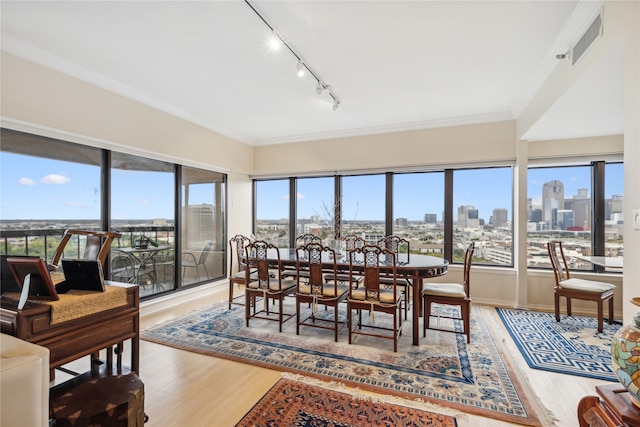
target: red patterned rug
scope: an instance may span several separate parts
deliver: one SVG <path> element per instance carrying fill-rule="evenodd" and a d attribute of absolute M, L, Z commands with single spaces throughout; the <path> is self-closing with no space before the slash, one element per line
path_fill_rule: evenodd
<path fill-rule="evenodd" d="M 346 427 L 367 425 L 368 426 L 408 426 L 457 427 L 457 422 L 454 417 L 399 405 L 357 398 L 349 394 L 284 378 L 276 383 L 243 418 L 235 427 Z"/>

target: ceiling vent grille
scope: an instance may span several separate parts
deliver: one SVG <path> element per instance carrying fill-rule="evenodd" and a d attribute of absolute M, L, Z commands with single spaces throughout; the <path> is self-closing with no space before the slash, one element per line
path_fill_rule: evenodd
<path fill-rule="evenodd" d="M 586 31 L 573 47 L 571 56 L 572 60 L 572 66 L 576 64 L 584 55 L 597 39 L 599 39 L 602 34 L 602 13 L 599 13 Z"/>

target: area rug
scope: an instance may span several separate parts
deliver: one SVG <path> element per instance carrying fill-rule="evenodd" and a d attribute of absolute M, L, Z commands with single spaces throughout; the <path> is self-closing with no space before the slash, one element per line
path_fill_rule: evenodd
<path fill-rule="evenodd" d="M 416 427 L 457 427 L 457 422 L 454 417 L 395 404 L 359 398 L 349 394 L 284 378 L 276 383 L 243 418 L 235 427 L 353 427 L 365 425 L 369 426 Z"/>
<path fill-rule="evenodd" d="M 442 405 L 459 411 L 524 425 L 549 425 L 548 413 L 541 408 L 524 377 L 502 352 L 502 337 L 492 338 L 486 322 L 495 323 L 494 330 L 502 327 L 493 309 L 474 306 L 471 323 L 471 344 L 467 344 L 464 335 L 429 330 L 418 346 L 412 346 L 411 321 L 403 321 L 404 331 L 398 342 L 398 352 L 394 353 L 391 340 L 356 335 L 352 344 L 348 344 L 346 328 L 340 332 L 340 342 L 334 343 L 333 331 L 302 327 L 299 336 L 295 333 L 295 318 L 283 324 L 283 333 L 278 333 L 277 322 L 252 318 L 249 328 L 245 326 L 244 307 L 235 307 L 229 311 L 227 303 L 221 303 L 192 313 L 142 332 L 143 339 L 177 348 L 267 368 L 341 383 L 364 390 Z M 378 313 L 373 320 L 379 326 L 383 326 L 390 316 Z M 285 307 L 286 313 L 295 311 L 295 303 L 287 300 Z M 450 327 L 460 329 L 461 325 L 453 323 Z M 363 321 L 370 321 L 369 316 L 363 316 Z"/>
<path fill-rule="evenodd" d="M 497 308 L 498 313 L 509 333 L 529 366 L 534 369 L 609 381 L 618 381 L 612 369 L 610 348 L 613 335 L 622 326 L 618 323 L 610 325 L 605 321 L 602 334 L 597 332 L 597 319 L 592 317 L 571 316 L 561 315 L 561 322 L 556 322 L 554 313 L 539 312 L 513 309 Z"/>

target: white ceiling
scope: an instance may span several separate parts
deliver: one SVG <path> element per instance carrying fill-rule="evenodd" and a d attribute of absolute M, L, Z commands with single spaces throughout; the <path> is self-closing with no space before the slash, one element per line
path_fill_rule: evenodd
<path fill-rule="evenodd" d="M 274 52 L 266 47 L 269 29 L 244 1 L 1 1 L 2 49 L 75 76 L 245 142 L 255 145 L 517 118 L 541 82 L 558 63 L 554 56 L 579 34 L 580 7 L 593 9 L 598 2 L 548 1 L 252 1 L 253 5 L 340 99 L 340 107 L 333 112 L 331 97 L 315 94 L 316 81 L 308 74 L 300 79 L 296 74 L 296 57 L 284 48 Z M 621 48 L 583 77 L 526 135 L 530 139 L 621 133 L 622 89 L 622 52 Z M 596 119 L 585 121 L 584 108 Z"/>

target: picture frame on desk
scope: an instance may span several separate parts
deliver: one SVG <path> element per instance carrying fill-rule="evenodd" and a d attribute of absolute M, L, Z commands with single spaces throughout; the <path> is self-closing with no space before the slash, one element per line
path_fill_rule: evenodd
<path fill-rule="evenodd" d="M 43 259 L 39 258 L 11 257 L 7 257 L 6 261 L 18 285 L 23 293 L 21 300 L 26 296 L 28 299 L 32 299 L 56 301 L 59 297 L 52 280 L 47 265 Z M 28 288 L 28 294 L 24 295 L 25 278 L 29 275 Z"/>

